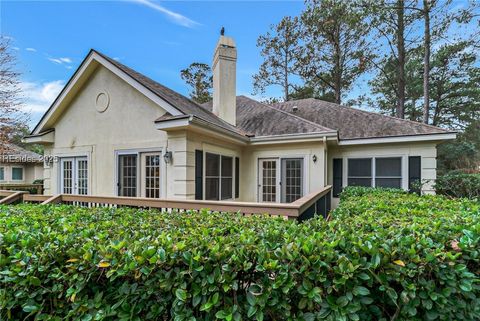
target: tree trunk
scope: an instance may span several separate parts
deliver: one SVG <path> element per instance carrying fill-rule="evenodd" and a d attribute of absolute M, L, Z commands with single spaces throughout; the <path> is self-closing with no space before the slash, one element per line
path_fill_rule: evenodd
<path fill-rule="evenodd" d="M 405 48 L 404 33 L 405 29 L 404 24 L 404 13 L 405 7 L 404 0 L 397 0 L 397 40 L 398 62 L 397 89 L 397 93 L 398 95 L 397 100 L 396 117 L 404 119 L 405 99 Z"/>
<path fill-rule="evenodd" d="M 285 101 L 289 101 L 289 86 L 288 69 L 288 63 L 289 59 L 288 54 L 288 50 L 287 48 L 285 53 L 284 72 L 284 99 Z"/>
<path fill-rule="evenodd" d="M 429 119 L 430 100 L 429 91 L 429 82 L 430 60 L 430 48 L 431 44 L 430 35 L 430 11 L 429 0 L 423 0 L 423 9 L 424 21 L 425 25 L 424 38 L 424 65 L 423 88 L 424 95 L 423 118 L 423 122 L 428 125 Z"/>
<path fill-rule="evenodd" d="M 340 32 L 338 29 L 334 37 L 335 59 L 334 83 L 334 87 L 335 103 L 340 104 L 341 104 L 341 100 L 342 80 L 342 75 L 343 71 L 341 65 L 341 60 L 342 58 L 340 44 Z"/>

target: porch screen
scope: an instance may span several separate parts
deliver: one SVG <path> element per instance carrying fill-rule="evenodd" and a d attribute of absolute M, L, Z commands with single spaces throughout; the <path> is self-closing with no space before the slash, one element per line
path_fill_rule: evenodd
<path fill-rule="evenodd" d="M 355 159 L 348 159 L 348 186 L 361 186 L 372 187 L 372 158 L 357 158 Z"/>
<path fill-rule="evenodd" d="M 408 179 L 409 191 L 415 193 L 420 194 L 421 172 L 421 157 L 419 156 L 410 156 L 409 159 L 409 165 L 408 170 L 409 174 Z"/>
<path fill-rule="evenodd" d="M 394 188 L 402 188 L 402 174 L 401 157 L 395 157 L 391 158 L 375 158 L 375 187 Z"/>
<path fill-rule="evenodd" d="M 202 200 L 203 198 L 203 151 L 201 150 L 196 150 L 195 153 L 195 199 L 198 200 Z"/>
<path fill-rule="evenodd" d="M 233 195 L 233 158 L 231 157 L 210 153 L 206 153 L 205 158 L 205 200 L 219 200 L 232 199 Z"/>
<path fill-rule="evenodd" d="M 333 197 L 338 197 L 342 190 L 343 184 L 343 159 L 339 158 L 341 159 L 333 159 Z"/>

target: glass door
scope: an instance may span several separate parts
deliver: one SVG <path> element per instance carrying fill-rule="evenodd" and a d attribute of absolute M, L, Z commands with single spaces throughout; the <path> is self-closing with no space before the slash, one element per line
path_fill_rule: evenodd
<path fill-rule="evenodd" d="M 117 184 L 118 190 L 118 196 L 133 197 L 137 197 L 137 154 L 127 154 L 123 155 L 118 155 L 118 180 Z"/>
<path fill-rule="evenodd" d="M 74 158 L 62 158 L 61 161 L 61 193 L 64 194 L 75 194 L 73 193 L 74 187 L 73 189 L 74 183 L 74 172 L 73 168 L 74 164 Z"/>
<path fill-rule="evenodd" d="M 61 181 L 61 193 L 65 194 L 88 195 L 88 161 L 87 157 L 71 157 L 67 158 L 61 158 L 61 164 L 60 169 L 61 173 L 60 177 Z"/>
<path fill-rule="evenodd" d="M 259 162 L 259 202 L 279 202 L 280 198 L 279 166 L 279 159 L 260 159 Z"/>
<path fill-rule="evenodd" d="M 142 171 L 142 188 L 141 186 L 142 193 L 142 197 L 151 198 L 160 198 L 160 178 L 161 153 L 141 153 Z"/>
<path fill-rule="evenodd" d="M 293 158 L 291 159 L 282 159 L 282 175 L 281 179 L 282 185 L 282 189 L 281 202 L 290 203 L 295 201 L 303 196 L 303 164 L 304 160 L 301 158 Z"/>

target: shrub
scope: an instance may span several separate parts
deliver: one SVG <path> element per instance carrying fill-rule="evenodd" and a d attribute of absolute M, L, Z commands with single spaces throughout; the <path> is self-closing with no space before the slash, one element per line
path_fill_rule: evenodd
<path fill-rule="evenodd" d="M 155 211 L 127 209 L 110 209 L 28 205 L 0 207 L 0 319 L 75 320 L 248 320 L 478 320 L 480 316 L 479 253 L 480 231 L 480 204 L 466 200 L 454 200 L 432 196 L 421 197 L 392 190 L 372 190 L 357 188 L 344 191 L 340 207 L 335 210 L 330 222 L 317 218 L 301 223 L 258 216 L 246 218 L 236 214 L 182 213 L 163 214 Z"/>
<path fill-rule="evenodd" d="M 436 181 L 435 186 L 437 193 L 440 194 L 452 197 L 463 197 L 472 199 L 475 198 L 480 198 L 480 174 L 471 174 L 463 173 L 458 171 L 454 171 L 438 177 Z"/>

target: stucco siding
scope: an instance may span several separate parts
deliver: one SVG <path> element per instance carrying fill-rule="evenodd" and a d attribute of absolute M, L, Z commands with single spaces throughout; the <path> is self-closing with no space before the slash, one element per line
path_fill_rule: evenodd
<path fill-rule="evenodd" d="M 167 133 L 155 129 L 154 120 L 163 115 L 165 111 L 107 69 L 100 66 L 94 73 L 84 87 L 80 89 L 68 107 L 55 125 L 55 143 L 45 149 L 46 154 L 61 157 L 84 156 L 88 158 L 88 178 L 90 194 L 112 196 L 116 194 L 116 153 L 120 151 L 137 150 L 156 150 L 161 151 L 167 146 Z M 54 162 L 45 167 L 44 171 L 46 194 L 60 193 L 59 182 L 59 162 Z M 110 101 L 108 108 L 103 112 L 98 112 L 96 106 L 96 100 L 99 93 L 107 93 Z"/>
<path fill-rule="evenodd" d="M 324 146 L 322 142 L 312 142 L 310 143 L 295 143 L 276 145 L 269 145 L 253 146 L 247 149 L 243 154 L 241 160 L 241 167 L 240 174 L 241 178 L 240 185 L 240 193 L 242 201 L 247 201 L 254 202 L 258 201 L 260 192 L 258 186 L 259 160 L 267 158 L 304 158 L 304 184 L 303 194 L 305 195 L 321 188 L 325 186 L 324 171 Z M 313 161 L 314 154 L 317 158 L 316 162 Z"/>
<path fill-rule="evenodd" d="M 42 163 L 0 163 L 0 168 L 3 168 L 4 178 L 3 180 L 0 180 L 0 184 L 31 184 L 36 180 L 42 178 Z M 23 168 L 23 180 L 13 180 L 12 175 L 12 168 Z"/>

